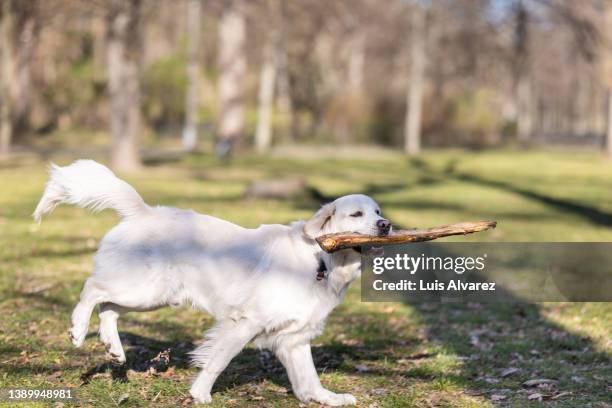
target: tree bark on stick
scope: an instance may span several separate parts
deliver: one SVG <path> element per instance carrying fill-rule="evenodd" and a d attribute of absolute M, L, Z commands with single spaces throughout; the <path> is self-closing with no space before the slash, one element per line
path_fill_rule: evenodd
<path fill-rule="evenodd" d="M 340 233 L 323 235 L 315 239 L 323 250 L 329 253 L 344 249 L 366 245 L 396 244 L 429 241 L 444 237 L 458 235 L 464 235 L 495 228 L 497 224 L 495 221 L 475 221 L 447 225 L 425 229 L 403 230 L 398 231 L 386 236 L 380 236 L 366 235 L 354 233 Z"/>
<path fill-rule="evenodd" d="M 216 151 L 218 156 L 222 158 L 229 156 L 234 146 L 244 134 L 245 119 L 243 95 L 243 83 L 246 71 L 245 41 L 246 33 L 246 27 L 244 11 L 244 5 L 242 0 L 228 0 L 225 7 L 219 23 L 219 110 L 218 139 Z"/>
<path fill-rule="evenodd" d="M 141 0 L 111 0 L 107 17 L 107 42 L 108 82 L 110 97 L 110 120 L 113 146 L 112 147 L 111 161 L 112 167 L 118 170 L 127 172 L 136 170 L 141 167 L 141 160 L 139 152 L 139 136 L 141 124 L 139 75 L 141 54 Z"/>
<path fill-rule="evenodd" d="M 0 156 L 7 156 L 10 151 L 13 129 L 11 106 L 10 99 L 11 99 L 10 90 L 11 85 L 14 81 L 14 65 L 12 35 L 13 35 L 13 11 L 11 7 L 11 2 L 7 0 L 3 0 L 1 4 L 0 13 Z"/>
<path fill-rule="evenodd" d="M 423 96 L 426 64 L 426 52 L 425 48 L 426 36 L 426 23 L 425 25 L 426 14 L 423 6 L 419 4 L 415 4 L 412 11 L 411 26 L 411 33 L 410 56 L 411 55 L 409 80 L 406 103 L 407 101 L 404 135 L 404 145 L 405 151 L 408 155 L 412 156 L 419 155 L 421 148 L 421 128 Z"/>
<path fill-rule="evenodd" d="M 187 7 L 187 79 L 186 95 L 185 116 L 185 126 L 183 132 L 182 139 L 183 149 L 187 151 L 192 151 L 196 148 L 198 137 L 197 124 L 199 101 L 199 77 L 200 73 L 199 56 L 200 41 L 202 0 L 189 0 Z"/>

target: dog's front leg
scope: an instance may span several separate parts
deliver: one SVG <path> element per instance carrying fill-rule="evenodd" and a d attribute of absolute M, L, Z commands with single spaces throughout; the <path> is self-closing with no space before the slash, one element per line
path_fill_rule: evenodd
<path fill-rule="evenodd" d="M 216 323 L 205 335 L 205 342 L 197 348 L 191 353 L 193 362 L 202 369 L 196 378 L 190 390 L 190 393 L 197 403 L 207 403 L 211 402 L 211 390 L 214 383 L 221 372 L 226 368 L 229 363 L 244 347 L 254 336 L 258 334 L 259 329 L 246 320 L 241 320 L 237 321 L 225 321 Z"/>
<path fill-rule="evenodd" d="M 334 406 L 349 405 L 356 404 L 356 398 L 350 394 L 336 394 L 324 388 L 320 383 L 312 357 L 310 343 L 297 344 L 286 345 L 282 344 L 276 349 L 275 353 L 286 369 L 295 395 L 302 401 L 306 402 L 312 400 L 327 405 Z"/>

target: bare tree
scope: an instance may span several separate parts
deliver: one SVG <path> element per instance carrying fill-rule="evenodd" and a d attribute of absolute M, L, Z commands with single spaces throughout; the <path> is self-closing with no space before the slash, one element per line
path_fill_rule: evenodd
<path fill-rule="evenodd" d="M 425 80 L 426 56 L 425 43 L 426 45 L 426 23 L 425 25 L 426 13 L 424 7 L 417 2 L 412 9 L 411 23 L 410 62 L 410 71 L 406 102 L 407 102 L 405 122 L 404 141 L 404 149 L 407 154 L 413 156 L 419 154 L 421 149 L 421 122 L 424 84 Z"/>
<path fill-rule="evenodd" d="M 272 128 L 271 124 L 272 114 L 272 104 L 273 100 L 277 68 L 274 56 L 273 45 L 268 43 L 265 48 L 260 77 L 258 101 L 258 109 L 257 124 L 255 138 L 256 149 L 260 152 L 264 152 L 270 149 L 272 138 Z"/>
<path fill-rule="evenodd" d="M 245 119 L 243 93 L 243 83 L 246 71 L 245 41 L 246 33 L 246 27 L 244 5 L 242 0 L 227 0 L 219 24 L 219 110 L 218 137 L 216 152 L 218 156 L 224 158 L 230 154 L 234 146 L 244 134 Z"/>
<path fill-rule="evenodd" d="M 141 123 L 139 74 L 140 68 L 141 32 L 140 22 L 141 0 L 111 0 L 107 17 L 107 51 L 111 117 L 111 128 L 113 143 L 111 161 L 113 168 L 124 171 L 133 171 L 138 169 L 141 165 L 138 142 Z"/>
<path fill-rule="evenodd" d="M 269 14 L 273 16 L 271 26 L 267 31 L 266 36 L 266 41 L 263 51 L 263 58 L 260 77 L 258 100 L 258 109 L 257 124 L 255 136 L 255 144 L 257 151 L 262 152 L 269 150 L 272 140 L 272 109 L 278 68 L 278 59 L 280 55 L 279 49 L 278 14 L 280 5 L 277 0 L 269 0 L 268 7 Z"/>
<path fill-rule="evenodd" d="M 523 0 L 517 0 L 515 7 L 515 31 L 514 35 L 515 47 L 515 92 L 517 123 L 517 135 L 519 140 L 524 142 L 530 139 L 533 130 L 531 86 L 529 72 L 529 13 L 525 5 Z"/>
<path fill-rule="evenodd" d="M 603 83 L 607 97 L 607 119 L 605 141 L 606 139 L 606 150 L 608 158 L 612 160 L 612 4 L 609 2 L 602 2 L 603 8 L 603 21 L 602 38 L 600 42 L 601 54 Z"/>
<path fill-rule="evenodd" d="M 200 52 L 201 18 L 202 0 L 189 0 L 187 8 L 187 79 L 186 95 L 185 116 L 185 125 L 182 138 L 183 148 L 187 151 L 193 151 L 197 144 L 198 135 L 197 126 L 197 122 L 199 102 L 200 62 Z"/>
<path fill-rule="evenodd" d="M 349 40 L 348 74 L 348 85 L 353 93 L 359 96 L 362 91 L 364 79 L 365 46 L 365 36 L 362 30 L 358 28 L 353 30 L 353 34 Z"/>
<path fill-rule="evenodd" d="M 12 38 L 13 30 L 13 11 L 11 6 L 12 0 L 2 0 L 0 11 L 0 66 L 0 149 L 0 156 L 5 156 L 9 154 L 13 130 L 13 122 L 12 120 L 10 87 L 14 80 L 14 62 Z"/>
<path fill-rule="evenodd" d="M 276 101 L 279 115 L 287 125 L 286 127 L 290 138 L 293 138 L 293 128 L 294 124 L 293 115 L 293 105 L 291 97 L 291 88 L 289 78 L 289 65 L 287 53 L 286 25 L 287 11 L 287 2 L 280 0 L 278 20 L 278 39 L 276 53 L 275 57 L 277 65 L 277 78 Z"/>
<path fill-rule="evenodd" d="M 14 96 L 14 106 L 13 119 L 17 128 L 22 129 L 27 126 L 27 119 L 29 107 L 31 86 L 31 63 L 40 28 L 40 0 L 22 0 L 16 3 L 15 41 L 18 45 L 16 50 L 15 61 L 15 72 L 16 78 Z"/>

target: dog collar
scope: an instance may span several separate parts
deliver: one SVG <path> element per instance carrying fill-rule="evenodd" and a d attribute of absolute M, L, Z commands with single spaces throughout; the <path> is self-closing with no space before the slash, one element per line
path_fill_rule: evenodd
<path fill-rule="evenodd" d="M 326 278 L 327 272 L 327 267 L 323 259 L 319 257 L 319 264 L 317 269 L 316 280 L 320 281 Z"/>

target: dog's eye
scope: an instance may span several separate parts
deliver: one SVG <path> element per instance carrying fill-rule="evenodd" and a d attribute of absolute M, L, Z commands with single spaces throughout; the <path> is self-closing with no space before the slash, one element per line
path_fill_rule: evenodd
<path fill-rule="evenodd" d="M 363 215 L 362 211 L 358 211 L 350 215 L 352 217 L 359 217 L 363 216 Z"/>
<path fill-rule="evenodd" d="M 377 215 L 380 215 L 381 213 L 380 209 L 378 209 L 375 211 Z"/>

